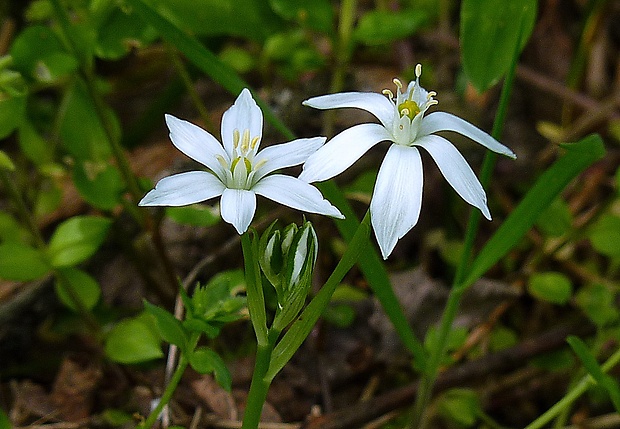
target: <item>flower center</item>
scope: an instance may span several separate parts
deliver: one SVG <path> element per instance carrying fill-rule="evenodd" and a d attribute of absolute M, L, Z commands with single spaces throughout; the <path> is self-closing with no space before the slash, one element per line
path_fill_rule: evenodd
<path fill-rule="evenodd" d="M 243 189 L 248 190 L 252 188 L 256 172 L 266 161 L 264 158 L 255 164 L 254 159 L 257 153 L 260 137 L 258 136 L 251 138 L 249 129 L 245 129 L 242 134 L 237 128 L 233 132 L 233 148 L 232 159 L 230 164 L 221 156 L 216 157 L 224 169 L 226 177 L 225 184 L 228 188 L 235 189 Z"/>
<path fill-rule="evenodd" d="M 408 99 L 398 105 L 398 110 L 401 117 L 405 116 L 409 117 L 412 121 L 416 115 L 421 111 L 417 103 L 410 99 Z"/>

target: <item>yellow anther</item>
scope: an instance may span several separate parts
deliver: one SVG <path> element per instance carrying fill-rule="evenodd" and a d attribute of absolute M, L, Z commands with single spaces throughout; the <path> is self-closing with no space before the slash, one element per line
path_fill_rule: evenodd
<path fill-rule="evenodd" d="M 398 78 L 394 78 L 393 81 L 393 82 L 397 87 L 399 90 L 403 88 L 403 86 L 401 82 Z"/>
<path fill-rule="evenodd" d="M 254 150 L 257 146 L 259 142 L 259 137 L 257 136 L 253 138 L 250 144 L 251 149 Z"/>
<path fill-rule="evenodd" d="M 383 89 L 385 90 L 382 90 L 382 94 L 386 95 L 388 98 L 393 99 L 394 97 L 394 96 L 391 90 L 387 89 Z"/>
<path fill-rule="evenodd" d="M 240 137 L 240 133 L 238 129 L 234 129 L 233 134 L 233 147 L 236 148 L 237 148 L 239 143 Z"/>
<path fill-rule="evenodd" d="M 421 76 L 422 70 L 422 66 L 421 64 L 417 64 L 415 68 L 415 72 L 416 78 L 419 78 Z"/>
<path fill-rule="evenodd" d="M 244 155 L 248 152 L 250 145 L 250 133 L 249 129 L 245 129 L 241 141 L 240 149 Z"/>
<path fill-rule="evenodd" d="M 257 162 L 254 166 L 254 171 L 258 170 L 261 167 L 267 163 L 267 159 L 261 159 L 261 160 Z"/>
<path fill-rule="evenodd" d="M 216 155 L 216 158 L 221 165 L 226 169 L 229 167 L 228 164 L 225 159 L 222 155 Z"/>

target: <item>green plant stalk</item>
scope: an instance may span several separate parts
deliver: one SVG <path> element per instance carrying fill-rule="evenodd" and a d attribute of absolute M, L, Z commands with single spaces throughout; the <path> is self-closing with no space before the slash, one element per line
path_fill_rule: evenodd
<path fill-rule="evenodd" d="M 468 267 L 471 261 L 475 239 L 478 231 L 481 216 L 479 210 L 472 210 L 468 222 L 465 236 L 463 252 L 454 278 L 452 287 L 442 315 L 436 343 L 430 352 L 425 370 L 422 375 L 412 414 L 411 428 L 423 428 L 425 411 L 432 396 L 433 387 L 437 377 L 441 363 L 446 351 L 448 337 L 458 310 L 461 299 L 469 284 L 462 283 L 466 276 Z M 509 102 L 517 64 L 518 52 L 515 52 L 512 63 L 504 81 L 500 98 L 498 110 L 496 114 L 491 135 L 496 139 L 500 139 L 502 133 Z M 495 153 L 488 151 L 485 156 L 480 177 L 481 185 L 486 188 L 490 180 L 497 156 Z"/>
<path fill-rule="evenodd" d="M 256 360 L 243 418 L 242 429 L 254 429 L 258 428 L 263 407 L 267 396 L 268 390 L 272 380 L 265 376 L 269 368 L 272 354 L 280 332 L 274 329 L 269 329 L 266 343 L 257 345 Z"/>
<path fill-rule="evenodd" d="M 269 331 L 267 328 L 267 321 L 265 303 L 262 282 L 262 277 L 258 261 L 258 253 L 255 248 L 256 244 L 254 240 L 250 237 L 251 232 L 248 231 L 241 235 L 242 248 L 243 252 L 245 273 L 247 300 L 246 299 L 251 322 L 257 339 L 257 343 L 259 347 L 267 345 L 269 340 Z"/>
<path fill-rule="evenodd" d="M 586 375 L 558 402 L 543 414 L 527 426 L 524 429 L 539 429 L 543 427 L 568 407 L 592 386 L 597 384 L 591 375 Z M 605 374 L 620 363 L 620 348 L 600 367 Z"/>
<path fill-rule="evenodd" d="M 189 363 L 189 358 L 185 353 L 181 353 L 177 366 L 173 374 L 162 395 L 155 408 L 151 412 L 145 421 L 138 426 L 139 428 L 144 429 L 152 428 L 157 421 L 161 413 L 172 397 Z M 193 333 L 188 343 L 190 350 L 193 350 L 196 346 L 200 337 L 200 333 Z"/>

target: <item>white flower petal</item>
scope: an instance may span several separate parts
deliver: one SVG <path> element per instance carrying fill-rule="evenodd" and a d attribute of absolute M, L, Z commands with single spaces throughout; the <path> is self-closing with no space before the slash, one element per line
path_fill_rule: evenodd
<path fill-rule="evenodd" d="M 228 161 L 228 156 L 224 150 L 221 143 L 209 133 L 198 126 L 187 121 L 176 118 L 172 115 L 166 114 L 165 119 L 167 125 L 170 131 L 170 138 L 175 147 L 188 156 L 216 173 L 219 177 L 223 177 L 223 168 L 217 159 L 219 155 Z"/>
<path fill-rule="evenodd" d="M 373 146 L 383 140 L 391 140 L 392 136 L 384 127 L 378 124 L 360 124 L 345 130 L 338 134 L 312 155 L 308 159 L 304 165 L 303 170 L 299 178 L 307 182 L 315 182 L 327 180 L 339 174 L 348 168 Z"/>
<path fill-rule="evenodd" d="M 515 159 L 516 157 L 513 151 L 496 140 L 491 136 L 477 127 L 461 118 L 446 112 L 433 112 L 423 118 L 418 136 L 428 135 L 440 131 L 453 131 L 461 134 L 473 140 L 491 150 L 495 152 L 509 157 Z"/>
<path fill-rule="evenodd" d="M 338 218 L 345 218 L 338 209 L 331 204 L 328 200 L 324 199 L 320 191 L 315 187 L 296 178 L 286 175 L 274 174 L 264 178 L 255 185 L 253 189 L 256 193 L 274 201 L 292 208 L 310 213 L 314 213 L 326 215 Z"/>
<path fill-rule="evenodd" d="M 259 152 L 254 160 L 254 165 L 260 165 L 256 172 L 255 181 L 269 173 L 276 170 L 301 164 L 305 162 L 309 156 L 316 152 L 326 141 L 326 137 L 316 137 L 314 138 L 304 138 L 295 140 L 290 142 L 267 147 Z"/>
<path fill-rule="evenodd" d="M 222 115 L 221 128 L 222 140 L 227 153 L 232 156 L 233 150 L 233 133 L 236 128 L 242 136 L 247 128 L 250 132 L 250 139 L 257 137 L 262 138 L 263 120 L 263 116 L 262 112 L 254 100 L 249 90 L 245 87 L 239 95 L 234 104 Z"/>
<path fill-rule="evenodd" d="M 348 108 L 359 108 L 368 111 L 378 118 L 385 127 L 390 128 L 395 115 L 395 104 L 385 96 L 378 93 L 354 92 L 346 92 L 313 97 L 301 103 L 307 106 L 319 109 Z"/>
<path fill-rule="evenodd" d="M 155 188 L 147 193 L 138 204 L 141 206 L 180 206 L 187 205 L 207 200 L 215 197 L 221 195 L 225 188 L 224 184 L 212 173 L 204 171 L 191 171 L 163 178 L 156 184 Z"/>
<path fill-rule="evenodd" d="M 254 216 L 256 208 L 256 194 L 252 191 L 237 189 L 225 189 L 222 194 L 220 205 L 220 210 L 222 219 L 233 225 L 239 234 L 246 232 Z"/>
<path fill-rule="evenodd" d="M 387 259 L 398 241 L 417 223 L 421 208 L 423 180 L 423 174 L 421 158 L 417 148 L 393 144 L 388 151 L 379 171 L 370 206 L 371 216 L 371 221 L 383 258 Z"/>
<path fill-rule="evenodd" d="M 491 221 L 491 216 L 486 203 L 486 194 L 481 184 L 467 162 L 454 145 L 442 137 L 434 135 L 429 135 L 420 138 L 416 141 L 416 145 L 420 146 L 427 150 L 435 161 L 441 172 L 446 180 L 463 199 L 470 204 L 478 208 L 487 219 Z"/>

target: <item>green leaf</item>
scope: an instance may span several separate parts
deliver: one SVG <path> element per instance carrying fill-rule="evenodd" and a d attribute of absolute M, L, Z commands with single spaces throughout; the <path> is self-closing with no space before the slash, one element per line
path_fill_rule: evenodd
<path fill-rule="evenodd" d="M 33 78 L 37 77 L 37 68 L 46 67 L 45 62 L 46 57 L 55 53 L 64 51 L 62 44 L 55 34 L 49 27 L 38 25 L 33 25 L 25 28 L 17 37 L 12 44 L 10 53 L 13 59 L 13 66 L 25 76 Z"/>
<path fill-rule="evenodd" d="M 144 300 L 144 304 L 146 311 L 154 317 L 159 332 L 163 340 L 171 344 L 177 345 L 184 354 L 187 350 L 188 336 L 182 323 L 167 311 Z"/>
<path fill-rule="evenodd" d="M 177 207 L 166 207 L 166 215 L 177 223 L 182 224 L 201 227 L 206 227 L 215 225 L 220 222 L 219 212 L 212 207 L 198 204 L 194 204 L 192 205 Z"/>
<path fill-rule="evenodd" d="M 482 410 L 478 396 L 475 391 L 469 389 L 459 388 L 455 388 L 449 390 L 442 394 L 439 400 L 439 412 L 444 416 L 466 427 L 472 427 L 482 412 Z"/>
<path fill-rule="evenodd" d="M 609 257 L 618 258 L 620 257 L 620 217 L 609 213 L 604 213 L 592 226 L 588 232 L 588 236 L 594 248 L 600 253 Z"/>
<path fill-rule="evenodd" d="M 122 176 L 117 167 L 106 162 L 102 162 L 82 161 L 78 160 L 75 165 L 73 171 L 73 181 L 77 189 L 86 202 L 93 206 L 102 210 L 111 210 L 119 204 L 124 188 L 124 184 Z"/>
<path fill-rule="evenodd" d="M 601 386 L 606 389 L 617 412 L 620 412 L 620 387 L 615 379 L 605 373 L 599 365 L 595 357 L 590 351 L 584 342 L 579 338 L 575 336 L 569 336 L 567 341 L 586 369 L 595 381 Z"/>
<path fill-rule="evenodd" d="M 105 353 L 113 361 L 126 364 L 140 363 L 163 357 L 164 355 L 160 347 L 160 339 L 152 322 L 151 316 L 143 313 L 134 318 L 124 320 L 117 324 L 109 333 L 105 342 Z"/>
<path fill-rule="evenodd" d="M 229 371 L 221 357 L 216 352 L 209 348 L 205 347 L 199 347 L 191 353 L 189 360 L 193 369 L 202 374 L 214 372 L 215 378 L 218 383 L 221 387 L 230 392 L 232 384 L 232 379 Z"/>
<path fill-rule="evenodd" d="M 464 0 L 461 7 L 461 29 L 460 36 L 462 60 L 465 73 L 478 91 L 483 92 L 499 80 L 507 71 L 510 66 L 517 44 L 520 52 L 525 45 L 533 29 L 537 13 L 537 0 L 515 0 L 507 1 L 485 0 Z"/>
<path fill-rule="evenodd" d="M 285 19 L 294 21 L 303 26 L 307 26 L 315 30 L 327 33 L 332 29 L 333 14 L 332 5 L 329 0 L 315 0 L 311 1 L 303 0 L 268 0 L 272 8 L 279 16 Z"/>
<path fill-rule="evenodd" d="M 0 242 L 27 242 L 31 237 L 28 231 L 17 222 L 14 217 L 7 213 L 0 210 Z"/>
<path fill-rule="evenodd" d="M 7 280 L 24 281 L 28 281 L 40 278 L 49 272 L 50 268 L 43 252 L 21 243 L 13 242 L 0 243 L 0 277 Z"/>
<path fill-rule="evenodd" d="M 354 32 L 354 37 L 360 42 L 367 45 L 378 45 L 391 42 L 411 36 L 428 21 L 427 15 L 424 11 L 416 9 L 410 9 L 395 12 L 382 10 L 375 10 L 365 13 L 361 18 L 357 27 Z"/>
<path fill-rule="evenodd" d="M 266 344 L 268 340 L 267 318 L 266 314 L 264 293 L 262 283 L 262 277 L 259 265 L 258 238 L 252 236 L 253 232 L 247 231 L 241 237 L 244 260 L 245 276 L 247 296 L 247 306 L 250 314 L 250 318 L 256 335 L 259 346 Z"/>
<path fill-rule="evenodd" d="M 26 114 L 27 96 L 27 88 L 25 83 L 21 76 L 17 73 L 9 70 L 0 70 L 0 139 L 7 137 L 10 134 L 24 122 Z"/>
<path fill-rule="evenodd" d="M 541 214 L 536 221 L 536 226 L 546 235 L 553 237 L 558 237 L 566 233 L 570 230 L 572 223 L 572 215 L 567 203 L 562 198 L 556 198 Z"/>
<path fill-rule="evenodd" d="M 73 266 L 86 260 L 94 254 L 106 238 L 107 233 L 112 221 L 106 218 L 93 216 L 77 216 L 71 218 L 59 225 L 52 235 L 48 248 L 48 252 L 52 266 L 57 267 Z"/>
<path fill-rule="evenodd" d="M 542 213 L 560 193 L 570 181 L 576 177 L 591 164 L 605 155 L 604 145 L 599 135 L 591 135 L 575 143 L 562 145 L 567 151 L 558 160 L 541 175 L 522 200 L 488 241 L 472 263 L 471 269 L 461 287 L 466 287 L 472 284 L 497 262 L 506 255 L 509 250 L 516 246 Z"/>
<path fill-rule="evenodd" d="M 338 304 L 336 305 L 331 305 L 327 307 L 322 316 L 324 320 L 338 328 L 344 329 L 352 325 L 355 320 L 356 314 L 354 309 L 350 305 L 344 304 Z"/>
<path fill-rule="evenodd" d="M 0 169 L 3 169 L 9 171 L 13 171 L 15 170 L 15 166 L 13 162 L 8 154 L 2 150 L 0 150 Z"/>
<path fill-rule="evenodd" d="M 620 313 L 615 303 L 615 295 L 604 285 L 597 283 L 590 286 L 580 288 L 576 296 L 576 301 L 578 305 L 587 316 L 591 320 L 600 328 L 610 324 L 618 320 Z"/>
<path fill-rule="evenodd" d="M 28 121 L 24 121 L 18 131 L 18 140 L 20 148 L 22 151 L 30 161 L 37 165 L 52 163 L 54 154 L 53 145 L 48 143 L 35 129 L 33 125 Z"/>
<path fill-rule="evenodd" d="M 98 29 L 95 49 L 95 53 L 98 57 L 111 60 L 118 60 L 127 54 L 132 48 L 141 47 L 153 40 L 155 35 L 153 29 L 147 26 L 134 14 L 123 8 L 114 8 L 100 18 L 96 25 Z"/>
<path fill-rule="evenodd" d="M 107 135 L 101 122 L 95 106 L 85 89 L 78 81 L 68 90 L 65 101 L 65 107 L 60 126 L 60 136 L 67 151 L 80 160 L 105 161 L 109 158 L 111 152 Z M 111 110 L 107 109 L 105 113 L 115 126 L 115 138 L 120 137 L 120 127 L 117 119 Z"/>
<path fill-rule="evenodd" d="M 570 279 L 563 274 L 558 272 L 545 272 L 543 273 L 536 273 L 531 276 L 528 283 L 528 290 L 530 294 L 539 299 L 561 305 L 566 304 L 570 299 L 572 295 L 572 285 Z"/>
<path fill-rule="evenodd" d="M 101 293 L 101 289 L 97 281 L 85 272 L 75 268 L 63 268 L 58 270 L 58 272 L 55 283 L 55 290 L 58 297 L 63 304 L 75 312 L 81 311 L 74 301 L 73 296 L 80 301 L 85 309 L 90 310 L 96 305 L 99 300 Z"/>

